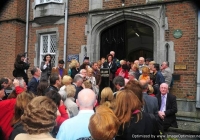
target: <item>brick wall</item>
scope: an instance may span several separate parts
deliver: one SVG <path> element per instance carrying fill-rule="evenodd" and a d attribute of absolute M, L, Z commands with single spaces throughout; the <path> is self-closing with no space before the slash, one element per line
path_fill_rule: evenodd
<path fill-rule="evenodd" d="M 26 1 L 24 0 L 14 1 L 16 0 L 9 0 L 1 10 L 0 15 L 0 32 L 1 30 L 0 37 L 0 47 L 1 51 L 0 52 L 0 59 L 1 59 L 3 63 L 3 67 L 1 69 L 0 73 L 0 77 L 2 77 L 4 76 L 12 78 L 12 72 L 14 68 L 14 62 L 17 54 L 20 53 L 24 52 L 25 36 L 25 21 Z"/>
<path fill-rule="evenodd" d="M 182 3 L 167 4 L 166 7 L 166 16 L 168 17 L 168 21 L 169 29 L 166 33 L 166 40 L 169 40 L 174 42 L 174 48 L 176 53 L 175 57 L 175 64 L 182 64 L 187 65 L 187 70 L 175 70 L 174 73 L 179 75 L 180 73 L 181 77 L 180 81 L 176 81 L 174 82 L 174 86 L 172 92 L 178 96 L 176 97 L 182 98 L 186 97 L 187 94 L 191 94 L 195 96 L 196 96 L 196 84 L 197 78 L 196 80 L 197 68 L 197 41 L 198 37 L 197 30 L 197 12 L 196 7 L 192 4 L 188 2 L 184 2 Z M 182 37 L 178 39 L 173 38 L 173 31 L 176 29 L 181 29 L 183 33 Z"/>
<path fill-rule="evenodd" d="M 17 2 L 15 0 L 11 0 L 9 1 L 8 1 L 2 9 L 1 13 L 0 14 L 0 21 L 5 20 L 16 18 L 17 14 L 16 10 L 17 12 Z"/>

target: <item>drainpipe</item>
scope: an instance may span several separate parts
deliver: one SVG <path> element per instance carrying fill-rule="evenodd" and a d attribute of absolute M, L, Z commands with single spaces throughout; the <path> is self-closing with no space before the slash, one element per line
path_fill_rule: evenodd
<path fill-rule="evenodd" d="M 63 57 L 65 64 L 64 68 L 65 66 L 66 68 L 66 60 L 67 46 L 67 42 L 66 44 L 67 40 L 67 32 L 68 18 L 68 0 L 66 0 L 65 7 L 65 20 L 64 33 L 64 50 Z"/>
<path fill-rule="evenodd" d="M 198 58 L 197 63 L 197 84 L 196 99 L 196 108 L 200 108 L 200 10 L 198 10 L 198 47 L 197 51 L 198 49 L 197 58 Z"/>
<path fill-rule="evenodd" d="M 29 0 L 27 0 L 27 6 L 26 10 L 27 8 L 26 15 L 26 30 L 25 43 L 25 52 L 27 52 L 28 52 L 28 36 L 29 38 L 28 34 L 29 30 L 28 29 L 29 25 L 28 27 L 29 23 L 29 2 L 30 4 Z M 28 53 L 26 55 L 26 57 L 28 57 Z"/>

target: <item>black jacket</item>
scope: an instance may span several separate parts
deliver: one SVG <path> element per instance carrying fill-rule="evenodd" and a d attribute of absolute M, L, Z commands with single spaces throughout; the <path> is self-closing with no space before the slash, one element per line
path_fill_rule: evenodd
<path fill-rule="evenodd" d="M 30 66 L 31 65 L 22 61 L 18 62 L 20 63 L 16 63 L 15 62 L 14 67 L 16 71 L 16 73 L 15 77 L 23 77 L 24 81 L 25 79 L 26 84 L 28 84 L 28 77 L 26 72 L 25 74 L 25 70 L 29 69 Z"/>
<path fill-rule="evenodd" d="M 144 140 L 154 139 L 150 137 L 151 134 L 156 135 L 156 131 L 152 128 L 154 128 L 154 123 L 149 114 L 147 113 L 142 112 L 142 119 L 137 122 L 137 119 L 136 114 L 133 114 L 131 118 L 130 122 L 126 123 L 123 131 L 123 126 L 121 125 L 118 132 L 117 137 L 116 135 L 115 140 L 130 140 L 134 139 L 139 140 Z"/>
<path fill-rule="evenodd" d="M 37 79 L 35 77 L 31 77 L 33 78 L 29 81 L 28 86 L 28 91 L 34 93 L 36 96 L 37 92 L 37 88 L 39 83 Z"/>
<path fill-rule="evenodd" d="M 170 127 L 173 127 L 178 128 L 177 122 L 176 119 L 176 115 L 175 115 L 177 112 L 177 107 L 176 96 L 173 95 L 169 93 L 167 93 L 166 106 L 165 116 L 163 124 L 164 130 L 166 130 Z M 161 94 L 160 94 L 156 95 L 156 96 L 158 100 L 158 106 L 160 110 L 161 104 Z"/>
<path fill-rule="evenodd" d="M 23 128 L 23 124 L 22 126 L 21 122 L 16 123 L 13 127 L 13 130 L 9 138 L 9 140 L 14 140 L 14 139 L 18 134 L 22 133 L 26 133 L 26 132 Z"/>
<path fill-rule="evenodd" d="M 56 87 L 52 85 L 51 85 L 45 90 L 45 94 L 50 91 L 53 90 L 57 92 L 60 90 Z"/>

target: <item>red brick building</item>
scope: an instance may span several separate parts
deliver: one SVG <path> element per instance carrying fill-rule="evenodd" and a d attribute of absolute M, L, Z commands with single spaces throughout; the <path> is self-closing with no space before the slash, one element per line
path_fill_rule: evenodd
<path fill-rule="evenodd" d="M 200 91 L 199 87 L 200 81 L 200 64 L 198 64 L 198 32 L 198 8 L 195 4 L 188 0 L 97 0 L 30 0 L 29 7 L 29 17 L 28 22 L 26 20 L 27 8 L 25 0 L 9 0 L 1 10 L 0 17 L 0 53 L 0 57 L 3 63 L 4 67 L 1 68 L 0 75 L 11 77 L 12 73 L 14 60 L 17 54 L 23 52 L 27 49 L 28 55 L 32 66 L 39 66 L 43 55 L 50 52 L 54 57 L 55 66 L 59 59 L 64 59 L 67 67 L 69 56 L 78 57 L 81 63 L 84 56 L 90 57 L 90 61 L 97 61 L 101 57 L 106 55 L 109 51 L 114 50 L 117 58 L 121 59 L 126 58 L 132 61 L 140 56 L 149 57 L 153 58 L 158 63 L 165 61 L 169 61 L 170 67 L 173 71 L 175 76 L 173 88 L 171 92 L 176 95 L 179 109 L 179 116 L 195 117 L 199 118 L 198 108 L 200 108 Z M 25 46 L 26 38 L 29 45 Z M 25 37 L 28 30 L 28 38 Z M 28 23 L 28 28 L 25 28 Z"/>

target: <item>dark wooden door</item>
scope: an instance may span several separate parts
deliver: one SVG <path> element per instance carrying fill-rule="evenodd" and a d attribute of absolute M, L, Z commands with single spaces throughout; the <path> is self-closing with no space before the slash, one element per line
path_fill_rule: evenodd
<path fill-rule="evenodd" d="M 126 31 L 126 21 L 122 22 L 109 28 L 102 32 L 101 37 L 100 55 L 100 59 L 102 57 L 106 57 L 110 52 L 111 51 L 115 51 L 115 57 L 119 59 L 120 60 L 126 58 L 126 49 L 125 45 Z"/>

